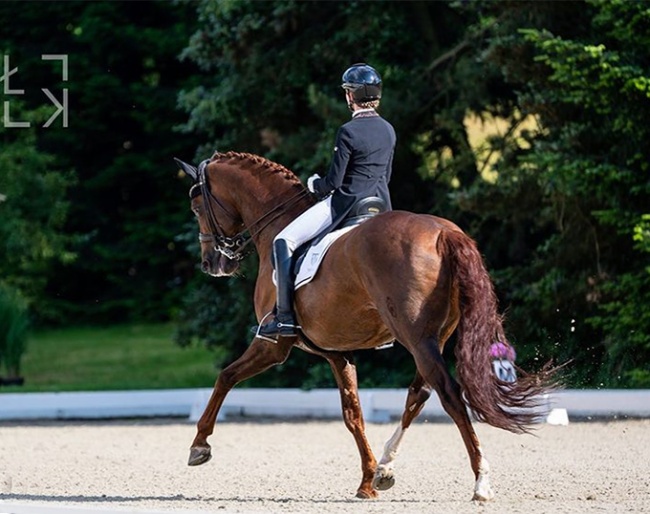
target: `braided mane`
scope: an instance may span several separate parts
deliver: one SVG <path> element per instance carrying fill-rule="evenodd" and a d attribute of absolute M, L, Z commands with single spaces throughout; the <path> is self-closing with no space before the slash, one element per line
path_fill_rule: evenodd
<path fill-rule="evenodd" d="M 219 152 L 215 152 L 211 158 L 211 162 L 217 161 L 225 164 L 238 162 L 236 163 L 245 164 L 244 168 L 251 172 L 258 171 L 264 171 L 270 173 L 276 173 L 280 174 L 286 179 L 302 186 L 300 179 L 291 171 L 282 165 L 255 154 L 239 152 L 230 151 L 223 153 Z"/>

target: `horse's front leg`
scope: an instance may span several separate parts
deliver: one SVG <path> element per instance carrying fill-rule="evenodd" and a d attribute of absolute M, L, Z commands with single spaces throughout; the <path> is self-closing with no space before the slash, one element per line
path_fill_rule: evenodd
<path fill-rule="evenodd" d="M 418 372 L 409 388 L 405 407 L 400 424 L 393 435 L 385 445 L 383 454 L 380 460 L 375 473 L 372 484 L 375 489 L 382 490 L 386 490 L 392 487 L 395 481 L 393 467 L 405 432 L 420 413 L 431 393 L 431 388 L 423 379 Z"/>
<path fill-rule="evenodd" d="M 379 496 L 372 484 L 376 466 L 376 460 L 365 434 L 365 425 L 358 393 L 356 367 L 353 362 L 351 354 L 328 354 L 324 356 L 329 362 L 334 374 L 340 392 L 344 422 L 349 431 L 353 434 L 361 457 L 362 475 L 362 480 L 355 496 L 366 499 Z"/>
<path fill-rule="evenodd" d="M 213 432 L 218 413 L 228 392 L 237 384 L 253 376 L 258 374 L 275 365 L 283 363 L 288 356 L 295 341 L 293 338 L 280 338 L 277 344 L 261 340 L 256 338 L 240 358 L 225 368 L 219 375 L 208 403 L 202 415 L 197 424 L 197 433 L 191 447 L 188 465 L 193 466 L 203 464 L 211 459 L 211 449 L 207 439 Z"/>

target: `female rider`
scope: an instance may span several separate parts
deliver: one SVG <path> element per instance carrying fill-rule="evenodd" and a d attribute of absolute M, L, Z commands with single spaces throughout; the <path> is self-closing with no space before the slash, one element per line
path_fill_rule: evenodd
<path fill-rule="evenodd" d="M 387 210 L 392 209 L 388 187 L 391 175 L 396 136 L 393 127 L 377 113 L 382 91 L 382 79 L 375 69 L 364 63 L 352 65 L 341 77 L 347 104 L 352 112 L 352 119 L 340 127 L 337 134 L 331 166 L 325 178 L 314 175 L 308 179 L 308 189 L 322 199 L 294 220 L 275 237 L 273 244 L 274 267 L 276 271 L 277 297 L 275 313 L 271 320 L 259 327 L 257 336 L 275 340 L 279 336 L 290 337 L 296 335 L 297 326 L 293 309 L 294 276 L 292 270 L 292 256 L 295 249 L 324 230 L 341 222 L 358 201 L 368 197 L 380 197 L 386 205 Z"/>

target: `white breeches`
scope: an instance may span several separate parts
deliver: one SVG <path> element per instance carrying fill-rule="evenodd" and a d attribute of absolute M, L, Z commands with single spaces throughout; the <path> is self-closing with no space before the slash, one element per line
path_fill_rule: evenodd
<path fill-rule="evenodd" d="M 284 239 L 287 243 L 289 251 L 293 253 L 297 247 L 316 236 L 321 231 L 331 224 L 333 220 L 332 216 L 331 203 L 332 197 L 328 196 L 327 198 L 317 203 L 299 216 L 282 230 L 275 238 L 274 242 L 280 239 Z"/>

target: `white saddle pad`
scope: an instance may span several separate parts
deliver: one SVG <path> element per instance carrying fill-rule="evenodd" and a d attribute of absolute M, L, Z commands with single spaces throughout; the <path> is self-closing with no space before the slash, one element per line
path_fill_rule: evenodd
<path fill-rule="evenodd" d="M 343 228 L 332 232 L 328 234 L 315 246 L 309 248 L 301 264 L 295 280 L 295 289 L 307 284 L 314 278 L 323 259 L 331 245 L 340 237 L 349 231 L 358 226 L 357 224 L 352 226 Z"/>

